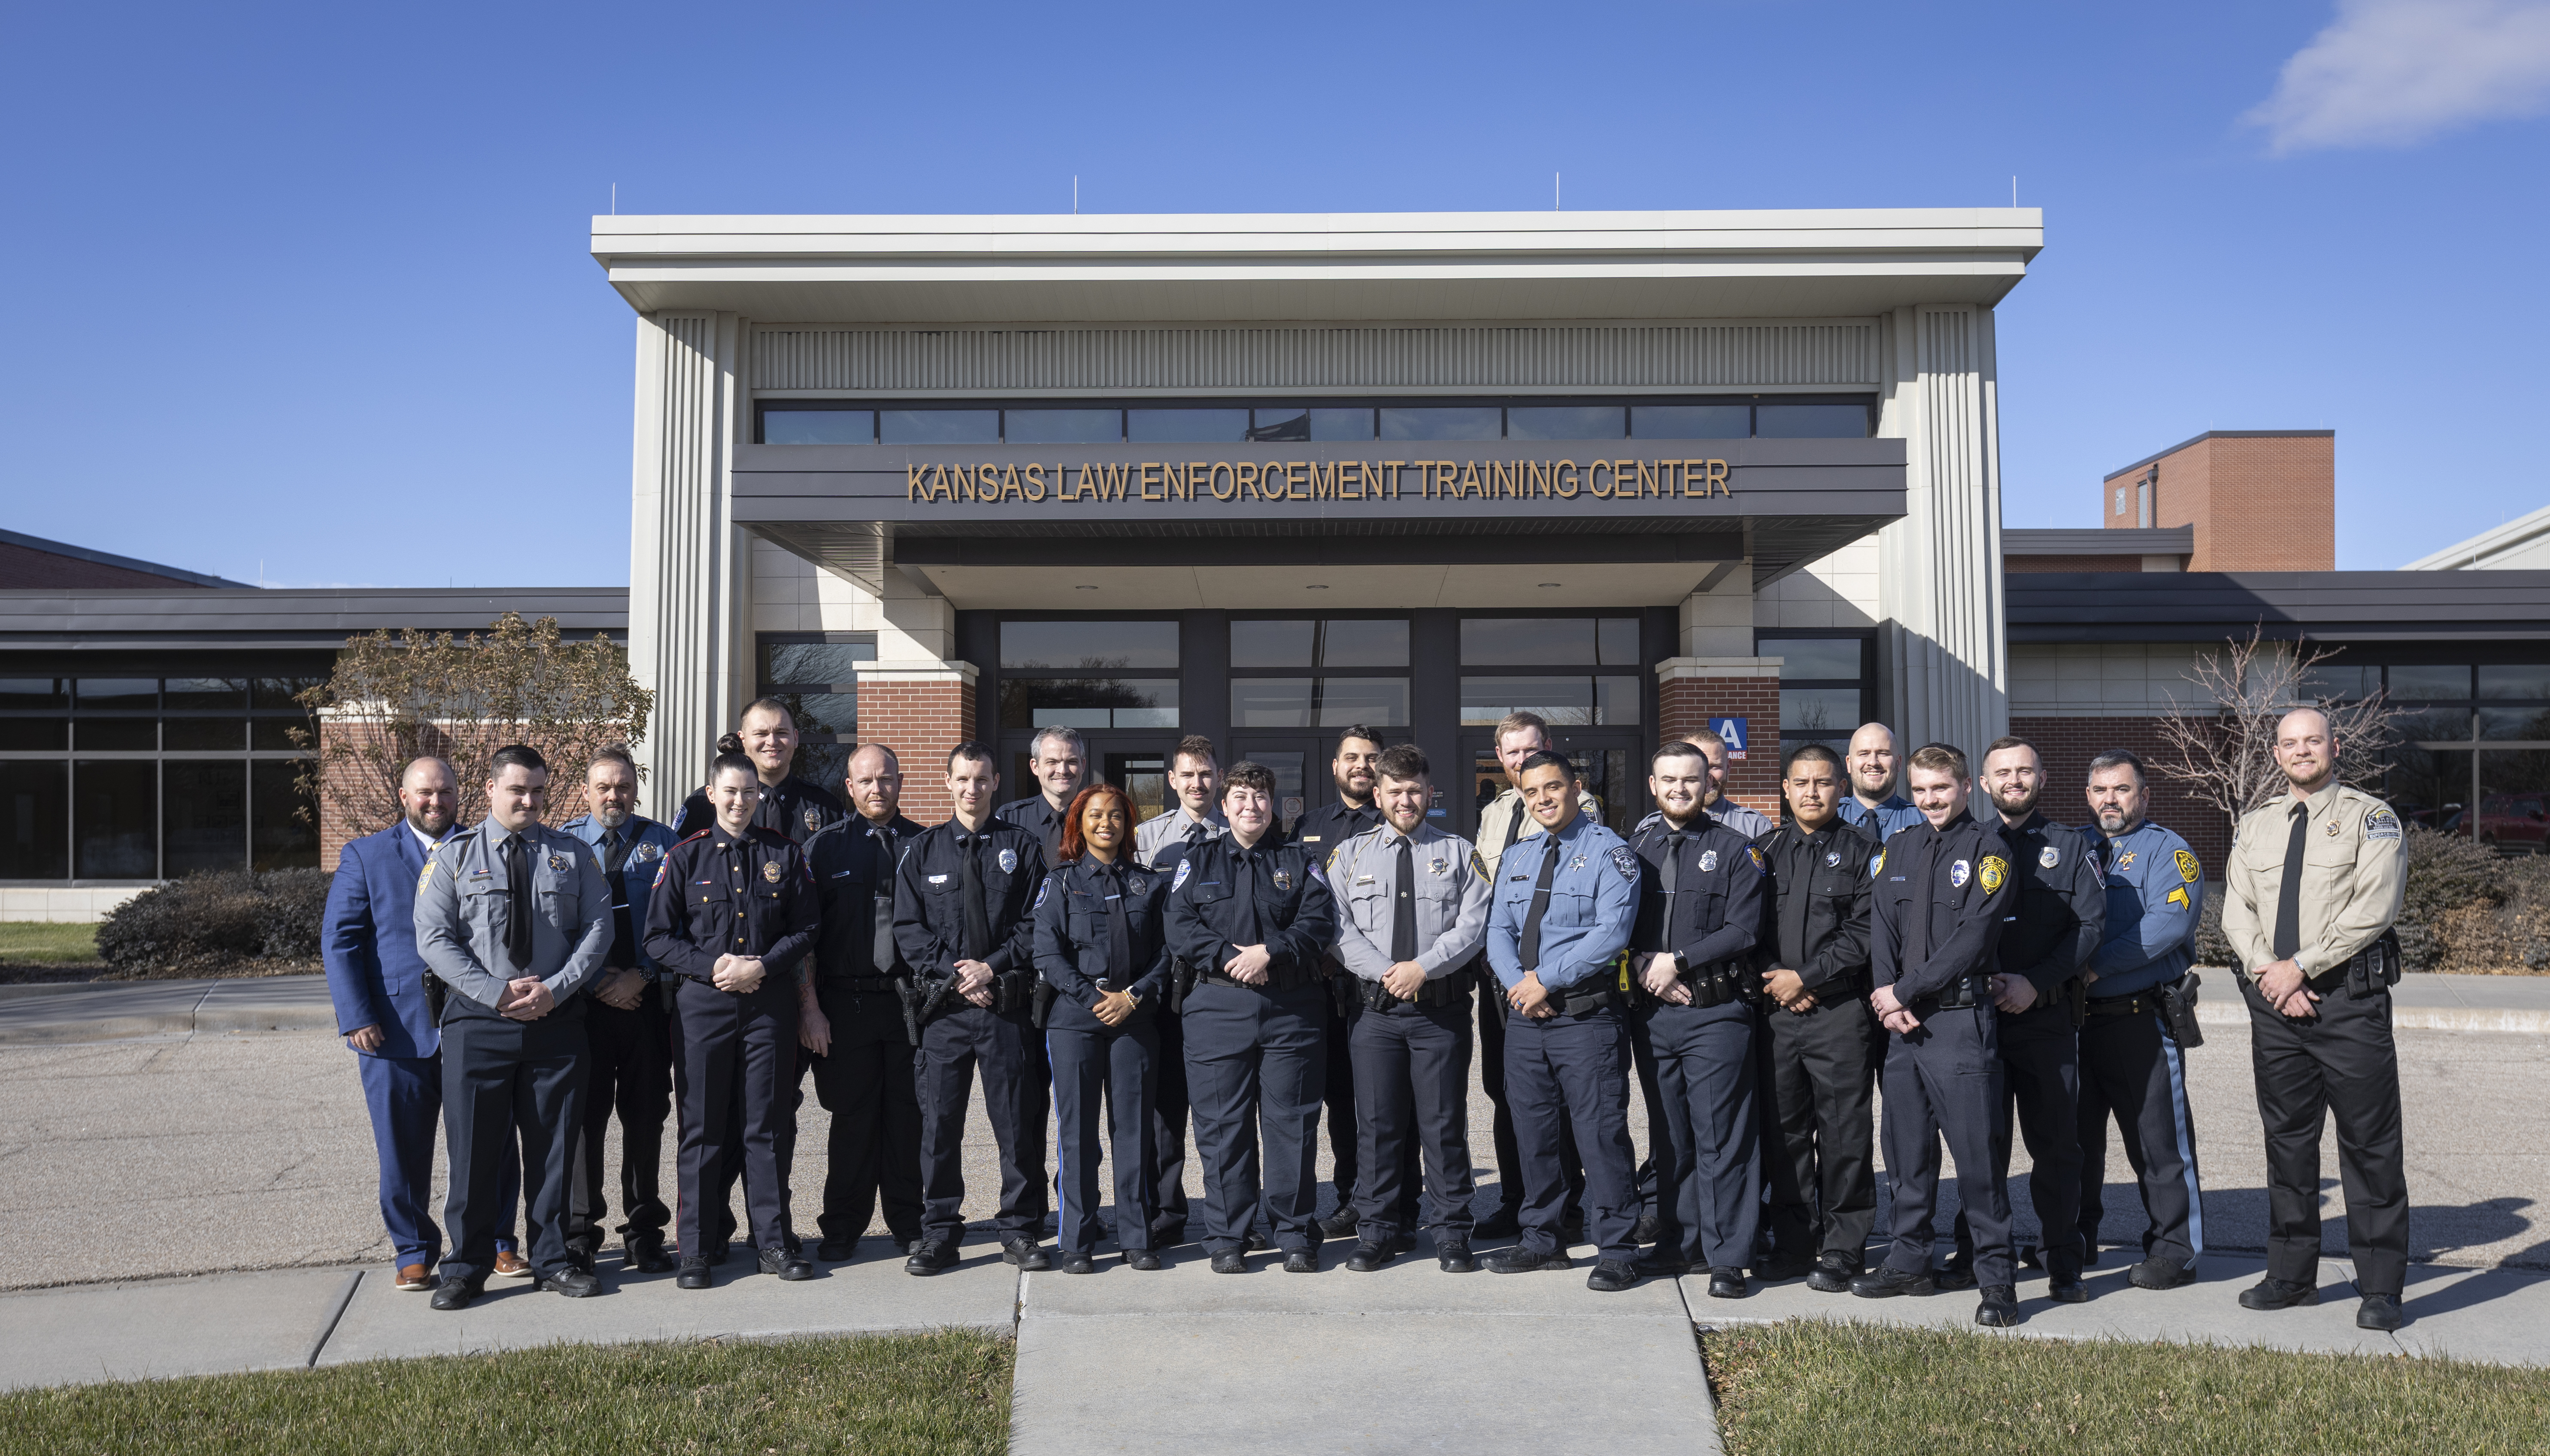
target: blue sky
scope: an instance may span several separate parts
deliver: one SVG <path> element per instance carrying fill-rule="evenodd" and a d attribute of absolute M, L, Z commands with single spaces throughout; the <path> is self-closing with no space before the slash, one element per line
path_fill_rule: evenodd
<path fill-rule="evenodd" d="M 11 7 L 0 136 L 12 347 L 0 355 L 1 526 L 243 579 L 285 584 L 613 584 L 626 582 L 633 321 L 587 254 L 587 223 L 617 189 L 622 212 L 1064 212 L 1076 172 L 1085 212 L 1546 208 L 1557 169 L 1569 208 L 1959 206 L 2021 203 L 2046 209 L 2048 248 L 2001 312 L 2007 525 L 2094 525 L 2100 475 L 2207 428 L 2338 430 L 2340 566 L 2390 567 L 2550 501 L 2536 448 L 2545 317 L 2550 7 L 2541 0 L 2267 0 L 2240 6 L 1574 5 L 1002 6 Z M 488 523 L 524 498 L 552 504 L 548 529 L 525 535 Z"/>

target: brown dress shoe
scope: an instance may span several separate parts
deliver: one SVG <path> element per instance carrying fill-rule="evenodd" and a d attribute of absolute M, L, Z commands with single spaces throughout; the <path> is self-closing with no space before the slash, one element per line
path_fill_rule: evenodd
<path fill-rule="evenodd" d="M 498 1277 L 518 1279 L 531 1277 L 534 1272 L 531 1265 L 514 1252 L 502 1251 L 496 1255 L 492 1271 Z"/>
<path fill-rule="evenodd" d="M 426 1292 L 434 1288 L 435 1282 L 428 1266 L 423 1264 L 413 1264 L 398 1268 L 395 1283 L 395 1289 L 405 1292 Z"/>

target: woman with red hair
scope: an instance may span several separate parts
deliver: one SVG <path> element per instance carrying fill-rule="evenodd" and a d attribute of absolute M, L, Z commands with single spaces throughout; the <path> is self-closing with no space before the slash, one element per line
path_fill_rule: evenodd
<path fill-rule="evenodd" d="M 1034 958 L 1039 975 L 1056 993 L 1045 1026 L 1058 1123 L 1059 1268 L 1064 1273 L 1090 1274 L 1103 1227 L 1098 1215 L 1102 1090 L 1111 1104 L 1117 1235 L 1127 1263 L 1136 1270 L 1158 1270 L 1162 1263 L 1149 1245 L 1156 1194 L 1144 1168 L 1155 1087 L 1158 1035 L 1153 1010 L 1169 976 L 1163 905 L 1169 880 L 1132 862 L 1133 817 L 1128 797 L 1113 785 L 1098 783 L 1082 789 L 1065 813 L 1058 847 L 1059 866 L 1048 874 L 1034 905 Z"/>

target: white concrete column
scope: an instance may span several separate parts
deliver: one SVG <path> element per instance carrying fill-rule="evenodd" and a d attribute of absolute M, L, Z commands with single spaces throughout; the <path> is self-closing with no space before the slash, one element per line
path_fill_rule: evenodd
<path fill-rule="evenodd" d="M 1908 440 L 1907 515 L 1880 533 L 1881 668 L 1885 698 L 1882 711 L 1908 748 L 1932 739 L 1957 744 L 1973 754 L 2008 729 L 2008 674 L 2001 565 L 1997 376 L 1993 312 L 1966 305 L 1899 309 L 1885 319 L 1884 397 L 1879 434 Z"/>
<path fill-rule="evenodd" d="M 647 771 L 646 810 L 662 819 L 702 780 L 715 740 L 731 724 L 752 686 L 749 630 L 749 548 L 732 520 L 733 447 L 744 428 L 746 389 L 741 373 L 744 323 L 737 315 L 722 314 L 647 314 L 638 319 L 629 648 L 633 676 L 656 695 L 646 737 L 638 752 Z"/>
<path fill-rule="evenodd" d="M 1687 597 L 1681 609 L 1681 654 L 1686 657 L 1751 658 L 1753 653 L 1755 615 L 1752 568 L 1748 559 L 1725 564 L 1729 569 Z"/>

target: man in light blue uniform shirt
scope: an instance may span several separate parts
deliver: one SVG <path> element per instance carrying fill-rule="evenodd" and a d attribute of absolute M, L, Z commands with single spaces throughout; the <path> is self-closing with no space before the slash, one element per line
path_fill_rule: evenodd
<path fill-rule="evenodd" d="M 1580 813 L 1575 772 L 1565 756 L 1543 749 L 1522 760 L 1517 779 L 1523 806 L 1544 832 L 1516 841 L 1497 863 L 1486 953 L 1504 994 L 1507 1036 L 1505 1075 L 1524 1182 L 1520 1244 L 1486 1261 L 1499 1274 L 1573 1267 L 1559 1235 L 1566 1184 L 1561 1165 L 1561 1125 L 1571 1123 L 1585 1164 L 1587 1229 L 1600 1254 L 1587 1286 L 1602 1293 L 1625 1290 L 1639 1282 L 1633 1229 L 1638 1209 L 1626 1113 L 1631 1056 L 1619 958 L 1634 930 L 1641 876 L 1637 856 L 1618 834 Z"/>
<path fill-rule="evenodd" d="M 2144 1259 L 2129 1272 L 2133 1285 L 2162 1290 L 2193 1281 L 2193 1263 L 2204 1251 L 2201 1192 L 2183 1050 L 2159 1002 L 2159 991 L 2177 988 L 2191 966 L 2204 890 L 2201 866 L 2184 837 L 2145 819 L 2150 796 L 2140 760 L 2128 750 L 2111 750 L 2092 760 L 2088 792 L 2107 888 L 2106 935 L 2088 965 L 2087 1019 L 2080 1032 L 2078 1124 L 2084 1160 L 2079 1217 L 2086 1248 L 2094 1261 L 2102 1216 L 2107 1125 L 2114 1119 L 2151 1224 L 2143 1235 Z"/>
<path fill-rule="evenodd" d="M 1873 722 L 1862 725 L 1850 738 L 1845 766 L 1853 792 L 1840 803 L 1841 821 L 1881 843 L 1899 831 L 1925 823 L 1921 811 L 1895 791 L 1899 767 L 1896 737 L 1885 725 Z"/>

